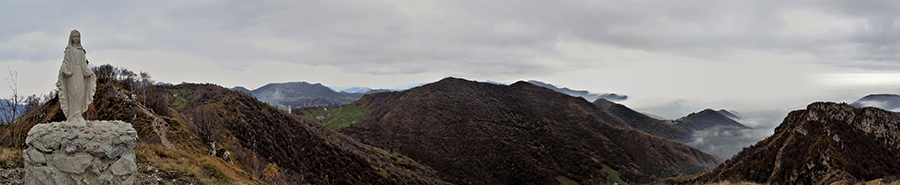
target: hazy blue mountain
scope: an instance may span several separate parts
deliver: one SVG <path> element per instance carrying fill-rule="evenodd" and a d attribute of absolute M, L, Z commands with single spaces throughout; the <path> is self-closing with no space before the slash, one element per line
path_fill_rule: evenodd
<path fill-rule="evenodd" d="M 710 109 L 706 109 L 699 112 L 689 114 L 689 115 L 679 119 L 675 120 L 674 123 L 680 127 L 692 130 L 703 130 L 716 127 L 729 127 L 736 128 L 740 129 L 749 128 L 741 124 L 733 119 L 731 118 L 737 118 L 737 116 L 725 110 L 717 111 Z"/>
<path fill-rule="evenodd" d="M 484 82 L 494 84 L 501 85 L 507 85 L 509 84 L 505 83 L 494 81 L 488 80 Z"/>
<path fill-rule="evenodd" d="M 894 94 L 871 94 L 862 98 L 851 104 L 851 106 L 859 108 L 866 107 L 874 107 L 879 108 L 890 111 L 900 112 L 900 95 Z"/>
<path fill-rule="evenodd" d="M 330 107 L 334 107 L 355 101 L 364 95 L 364 93 L 355 93 L 337 92 L 319 83 L 312 84 L 305 82 L 289 82 L 285 83 L 271 83 L 251 91 L 250 94 L 261 101 L 276 105 L 299 107 L 315 106 Z"/>
<path fill-rule="evenodd" d="M 421 86 L 427 83 L 409 83 L 411 84 L 407 84 L 395 85 L 379 87 L 382 89 L 385 89 L 393 91 L 401 91 L 406 90 L 420 86 Z"/>
<path fill-rule="evenodd" d="M 164 82 L 157 82 L 154 84 L 152 85 L 163 86 L 169 86 L 173 85 L 172 83 Z"/>
<path fill-rule="evenodd" d="M 623 95 L 612 93 L 607 93 L 601 94 L 591 93 L 585 90 L 575 90 L 564 87 L 560 88 L 554 85 L 547 83 L 535 80 L 526 81 L 532 84 L 538 86 L 546 88 L 562 93 L 567 94 L 571 96 L 580 97 L 584 98 L 590 102 L 594 101 L 601 98 L 614 102 L 626 100 L 628 97 L 627 95 Z"/>
<path fill-rule="evenodd" d="M 7 120 L 7 117 L 6 110 L 9 110 L 9 107 L 4 106 L 10 103 L 6 103 L 11 101 L 7 99 L 0 99 L 0 101 L 6 101 L 4 102 L 0 102 L 0 111 L 4 111 L 2 112 L 0 112 L 0 120 Z M 25 102 L 21 102 L 24 104 L 19 104 L 15 107 L 20 111 L 19 115 L 16 115 L 15 118 L 17 118 L 26 114 L 27 114 L 26 110 L 25 110 L 27 106 L 23 103 L 27 103 Z M 0 122 L 0 124 L 5 124 L 1 122 Z"/>
<path fill-rule="evenodd" d="M 230 90 L 242 92 L 249 94 L 250 94 L 251 91 L 248 89 L 242 86 L 236 86 L 230 89 Z"/>
<path fill-rule="evenodd" d="M 335 91 L 339 92 L 354 93 L 364 93 L 374 90 L 368 87 L 345 87 L 331 86 L 327 86 L 330 88 Z"/>

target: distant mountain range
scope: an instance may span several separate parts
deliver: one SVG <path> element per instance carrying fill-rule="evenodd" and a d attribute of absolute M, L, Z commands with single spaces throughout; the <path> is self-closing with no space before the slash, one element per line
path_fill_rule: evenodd
<path fill-rule="evenodd" d="M 890 111 L 900 112 L 900 95 L 894 94 L 870 94 L 849 105 L 859 108 L 866 107 L 874 107 L 879 108 Z"/>
<path fill-rule="evenodd" d="M 718 164 L 718 158 L 677 142 L 650 135 L 635 129 L 603 109 L 597 107 L 582 99 L 524 82 L 517 82 L 508 86 L 453 78 L 446 78 L 437 82 L 400 92 L 369 94 L 355 102 L 344 106 L 342 110 L 359 109 L 368 113 L 360 123 L 353 123 L 339 131 L 362 142 L 404 154 L 436 170 L 446 181 L 456 184 L 553 184 L 584 183 L 607 184 L 628 182 L 647 183 L 666 177 L 695 173 Z M 348 117 L 342 114 L 336 111 L 334 117 Z"/>
<path fill-rule="evenodd" d="M 736 180 L 767 184 L 889 184 L 896 184 L 900 173 L 900 119 L 900 113 L 892 112 L 877 108 L 856 108 L 847 104 L 819 102 L 808 105 L 805 110 L 792 111 L 776 129 L 774 134 L 745 149 L 713 170 L 687 178 L 667 180 L 673 184 L 701 184 Z"/>
<path fill-rule="evenodd" d="M 679 119 L 674 120 L 674 124 L 683 128 L 693 130 L 703 130 L 716 127 L 725 127 L 737 129 L 747 129 L 750 127 L 747 127 L 734 120 L 738 118 L 737 116 L 724 109 L 717 111 L 710 109 L 706 109 L 699 112 L 689 114 L 689 115 Z"/>
<path fill-rule="evenodd" d="M 317 83 L 313 84 L 306 82 L 288 82 L 284 83 L 270 83 L 254 90 L 250 90 L 241 86 L 235 86 L 229 90 L 243 92 L 249 94 L 257 98 L 261 101 L 275 105 L 287 110 L 288 107 L 335 107 L 355 101 L 365 94 L 370 93 L 386 92 L 391 91 L 386 89 L 373 89 L 366 87 L 330 87 Z"/>
<path fill-rule="evenodd" d="M 277 105 L 304 107 L 311 106 L 333 107 L 352 102 L 362 97 L 363 93 L 353 93 L 337 92 L 319 83 L 312 84 L 305 82 L 290 82 L 286 83 L 271 83 L 251 91 L 249 93 L 261 101 Z"/>
<path fill-rule="evenodd" d="M 6 105 L 13 105 L 12 100 L 8 99 L 0 99 L 0 111 L 4 111 L 0 113 L 0 120 L 8 120 L 7 116 L 9 116 L 6 111 L 10 109 L 10 107 L 6 107 Z M 12 119 L 17 119 L 21 116 L 23 116 L 29 112 L 26 112 L 31 110 L 26 110 L 29 108 L 26 104 L 28 103 L 23 100 L 22 104 L 17 104 L 15 108 L 19 111 L 19 115 L 12 115 L 15 117 Z M 0 124 L 4 124 L 6 123 L 0 122 Z"/>
<path fill-rule="evenodd" d="M 278 106 L 301 107 L 311 107 L 315 106 L 322 107 L 336 107 L 359 99 L 364 93 L 337 92 L 330 88 L 318 83 L 312 84 L 305 82 L 289 82 L 285 83 L 270 83 L 254 90 L 250 90 L 241 86 L 232 87 L 231 90 L 247 93 L 255 97 L 261 101 L 269 103 Z M 361 88 L 355 90 L 363 90 Z"/>
<path fill-rule="evenodd" d="M 342 87 L 332 86 L 328 86 L 328 87 L 337 92 L 354 93 L 364 93 L 374 90 L 368 87 Z"/>
<path fill-rule="evenodd" d="M 252 91 L 242 86 L 236 86 L 232 88 L 229 89 L 231 90 L 241 92 L 248 94 L 252 93 L 250 92 Z"/>
<path fill-rule="evenodd" d="M 732 156 L 741 149 L 740 146 L 734 146 L 738 137 L 750 128 L 736 121 L 742 117 L 738 113 L 722 109 L 718 111 L 710 109 L 706 109 L 699 112 L 692 113 L 684 117 L 674 120 L 665 120 L 654 118 L 642 113 L 636 111 L 624 105 L 612 102 L 602 98 L 593 102 L 593 104 L 608 111 L 625 122 L 636 129 L 658 136 L 670 139 L 684 143 L 708 153 L 725 158 Z"/>
<path fill-rule="evenodd" d="M 617 117 L 618 117 L 634 128 L 648 133 L 654 135 L 682 142 L 687 142 L 692 140 L 691 134 L 691 130 L 683 128 L 677 125 L 672 124 L 671 121 L 659 120 L 638 112 L 626 106 L 600 98 L 593 102 L 593 104 L 608 111 Z"/>
<path fill-rule="evenodd" d="M 367 87 L 350 87 L 326 86 L 319 83 L 312 84 L 307 82 L 288 82 L 286 83 L 269 83 L 262 87 L 252 90 L 246 88 L 241 86 L 236 86 L 230 89 L 232 90 L 246 93 L 258 98 L 261 101 L 285 108 L 290 107 L 335 107 L 352 102 L 360 98 L 367 93 L 389 92 L 393 90 L 383 89 L 374 89 Z M 568 88 L 558 88 L 550 84 L 530 79 L 529 83 L 573 96 L 582 97 L 589 101 L 601 98 L 617 101 L 627 100 L 627 96 L 613 93 L 597 94 L 591 93 L 587 91 L 572 90 Z M 420 86 L 423 84 L 416 84 L 396 90 L 405 90 L 411 87 Z M 489 81 L 486 83 L 505 85 L 499 82 Z"/>
<path fill-rule="evenodd" d="M 572 96 L 585 98 L 588 102 L 594 101 L 601 98 L 616 102 L 625 100 L 629 97 L 626 95 L 622 95 L 613 93 L 609 93 L 599 94 L 591 93 L 585 90 L 573 90 L 565 87 L 561 88 L 555 86 L 551 84 L 539 81 L 533 80 L 526 81 L 532 84 L 538 86 L 546 88 L 562 93 Z"/>

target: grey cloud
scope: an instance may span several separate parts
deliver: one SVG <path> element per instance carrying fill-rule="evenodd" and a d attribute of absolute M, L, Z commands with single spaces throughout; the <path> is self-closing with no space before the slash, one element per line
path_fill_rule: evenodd
<path fill-rule="evenodd" d="M 887 1 L 832 1 L 810 2 L 740 1 L 488 1 L 437 1 L 423 9 L 413 8 L 419 14 L 412 14 L 389 3 L 373 1 L 235 1 L 167 3 L 149 2 L 35 2 L 4 1 L 1 19 L 4 25 L 0 38 L 0 45 L 26 33 L 40 32 L 52 37 L 66 34 L 70 28 L 89 27 L 93 32 L 85 31 L 86 46 L 90 49 L 164 50 L 188 53 L 209 58 L 226 67 L 239 69 L 260 61 L 281 61 L 314 65 L 337 66 L 348 72 L 376 74 L 410 74 L 441 71 L 462 72 L 466 75 L 529 74 L 553 73 L 563 69 L 547 67 L 553 65 L 534 59 L 565 58 L 553 44 L 570 41 L 595 43 L 653 52 L 671 53 L 716 61 L 737 50 L 772 50 L 794 53 L 808 53 L 829 58 L 828 63 L 841 66 L 887 69 L 900 69 L 900 20 L 898 3 Z M 777 33 L 787 26 L 782 17 L 783 12 L 808 9 L 830 16 L 866 21 L 870 27 L 847 33 L 828 34 L 802 38 L 786 37 Z M 4 60 L 26 59 L 31 60 L 58 58 L 52 55 L 41 55 L 53 49 L 16 48 L 0 52 Z M 585 61 L 596 63 L 611 61 Z"/>

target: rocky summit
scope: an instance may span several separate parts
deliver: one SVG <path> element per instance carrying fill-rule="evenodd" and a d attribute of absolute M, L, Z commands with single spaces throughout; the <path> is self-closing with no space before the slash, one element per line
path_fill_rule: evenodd
<path fill-rule="evenodd" d="M 775 130 L 773 135 L 745 149 L 713 170 L 698 175 L 689 180 L 674 183 L 694 184 L 727 181 L 748 181 L 771 184 L 830 184 L 836 182 L 840 184 L 849 184 L 880 179 L 890 181 L 896 180 L 900 173 L 900 114 L 877 108 L 856 108 L 846 104 L 818 102 L 807 106 L 806 110 L 792 111 Z"/>

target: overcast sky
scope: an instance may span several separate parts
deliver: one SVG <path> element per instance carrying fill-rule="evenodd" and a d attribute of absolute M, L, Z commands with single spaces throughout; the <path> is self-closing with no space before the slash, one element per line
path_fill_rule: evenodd
<path fill-rule="evenodd" d="M 574 89 L 625 94 L 631 97 L 624 104 L 665 117 L 676 118 L 705 107 L 749 112 L 801 108 L 813 101 L 852 101 L 870 93 L 900 93 L 900 1 L 625 1 L 430 1 L 424 0 L 396 1 L 21 1 L 0 0 L 0 65 L 19 72 L 19 87 L 23 94 L 47 93 L 53 89 L 68 34 L 73 29 L 80 30 L 90 64 L 110 64 L 150 73 L 155 80 L 177 84 L 182 82 L 213 83 L 226 87 L 241 86 L 253 89 L 272 82 L 304 81 L 332 86 L 366 86 L 376 88 L 430 82 L 449 76 L 485 81 L 511 82 L 534 79 Z M 3 87 L 0 95 L 9 97 L 10 91 Z"/>

